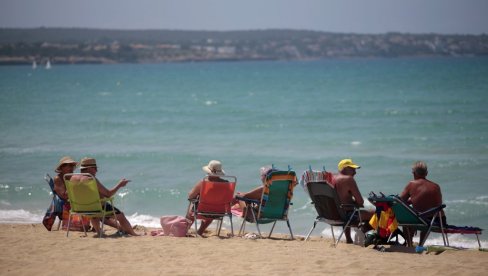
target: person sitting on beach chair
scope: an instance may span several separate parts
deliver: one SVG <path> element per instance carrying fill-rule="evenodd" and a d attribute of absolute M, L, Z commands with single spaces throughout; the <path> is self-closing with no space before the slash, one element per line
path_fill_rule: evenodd
<path fill-rule="evenodd" d="M 105 223 L 127 234 L 134 236 L 140 236 L 134 230 L 124 214 L 118 209 L 106 202 L 105 210 L 113 210 L 115 211 L 118 223 L 112 219 L 106 219 Z M 99 194 L 101 198 L 109 198 L 113 196 L 120 188 L 125 187 L 130 180 L 124 178 L 119 181 L 117 185 L 111 189 L 107 189 L 97 178 L 97 183 Z M 80 165 L 80 169 L 81 173 L 88 173 L 92 175 L 96 178 L 97 168 L 96 159 L 86 157 L 81 160 Z M 100 218 L 92 218 L 92 224 L 95 230 L 99 233 L 100 231 Z M 81 181 L 84 179 L 73 179 L 76 178 L 82 178 L 86 176 L 80 175 L 73 175 L 72 178 L 73 181 L 77 180 Z"/>
<path fill-rule="evenodd" d="M 66 156 L 61 158 L 55 170 L 57 174 L 54 178 L 54 190 L 56 193 L 62 200 L 67 201 L 68 197 L 64 180 L 64 175 L 66 174 L 73 173 L 78 163 L 68 156 Z"/>
<path fill-rule="evenodd" d="M 424 212 L 432 208 L 442 205 L 442 195 L 440 187 L 438 184 L 426 179 L 428 173 L 427 166 L 423 161 L 416 161 L 412 167 L 412 172 L 414 179 L 407 184 L 402 192 L 401 191 L 400 198 L 409 205 L 411 204 L 414 210 L 420 213 Z M 412 246 L 413 230 L 406 227 L 404 230 L 406 237 L 408 246 Z M 447 225 L 446 218 L 443 210 L 441 213 L 443 225 Z M 423 241 L 426 234 L 423 230 L 420 234 L 420 240 Z M 430 221 L 431 218 L 424 218 Z"/>
<path fill-rule="evenodd" d="M 261 185 L 250 191 L 245 193 L 239 192 L 236 193 L 236 197 L 251 199 L 255 200 L 259 200 L 261 199 L 265 183 L 266 183 L 266 176 L 270 173 L 277 170 L 270 166 L 264 166 L 260 168 Z M 233 213 L 237 215 L 243 216 L 246 212 L 246 203 L 241 200 L 235 200 L 233 207 Z M 253 220 L 251 212 L 247 212 L 247 218 L 250 222 Z"/>
<path fill-rule="evenodd" d="M 359 190 L 356 182 L 354 178 L 356 171 L 360 166 L 356 164 L 350 159 L 342 159 L 338 164 L 338 173 L 333 175 L 332 182 L 333 187 L 336 189 L 339 199 L 342 204 L 355 204 L 359 207 L 363 207 L 364 201 L 362 196 Z M 368 221 L 374 213 L 374 210 L 369 210 L 361 209 L 359 213 L 362 221 Z M 344 231 L 347 243 L 354 243 L 351 237 L 350 228 L 346 228 Z M 370 228 L 363 228 L 362 231 L 365 232 Z M 364 227 L 369 227 L 369 224 L 365 224 Z"/>
<path fill-rule="evenodd" d="M 221 162 L 217 160 L 211 160 L 207 165 L 202 167 L 202 170 L 208 175 L 207 180 L 213 182 L 229 182 L 226 180 L 219 177 L 221 176 L 225 176 L 225 172 L 222 168 Z M 188 198 L 190 201 L 196 199 L 200 196 L 201 187 L 202 187 L 204 180 L 199 180 L 195 185 L 188 194 Z M 215 219 L 211 217 L 205 217 L 200 225 L 198 229 L 197 234 L 201 236 L 208 227 L 212 222 Z M 193 214 L 193 203 L 191 203 L 188 208 L 186 218 L 190 220 L 192 225 L 193 221 L 194 223 L 195 218 Z"/>

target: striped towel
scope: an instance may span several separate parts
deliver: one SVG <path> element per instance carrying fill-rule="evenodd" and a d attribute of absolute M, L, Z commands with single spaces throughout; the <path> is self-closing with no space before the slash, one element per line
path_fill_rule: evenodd
<path fill-rule="evenodd" d="M 299 183 L 308 195 L 308 190 L 306 186 L 308 183 L 313 182 L 327 182 L 331 184 L 333 184 L 333 177 L 332 173 L 325 171 L 306 170 L 302 175 L 300 179 Z"/>

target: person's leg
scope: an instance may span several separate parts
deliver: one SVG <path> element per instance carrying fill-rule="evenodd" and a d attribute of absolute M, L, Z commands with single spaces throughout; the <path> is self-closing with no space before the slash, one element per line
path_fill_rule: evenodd
<path fill-rule="evenodd" d="M 204 232 L 211 223 L 214 220 L 212 219 L 203 219 L 201 222 L 200 226 L 198 230 L 198 235 L 202 236 Z"/>
<path fill-rule="evenodd" d="M 139 236 L 133 229 L 130 223 L 125 216 L 124 213 L 120 212 L 122 213 L 116 214 L 118 222 L 119 222 L 120 226 L 120 230 L 121 230 L 126 233 L 133 236 Z"/>
<path fill-rule="evenodd" d="M 108 225 L 119 230 L 120 226 L 121 225 L 118 225 L 112 216 L 108 217 L 105 217 L 104 222 L 104 224 Z"/>
<path fill-rule="evenodd" d="M 373 215 L 374 215 L 375 211 L 373 210 L 360 210 L 360 215 L 362 223 L 358 229 L 365 233 L 368 231 L 373 229 L 369 223 L 370 220 Z"/>
<path fill-rule="evenodd" d="M 412 247 L 413 245 L 413 232 L 411 228 L 409 227 L 405 227 L 404 225 L 403 230 L 404 236 L 406 240 L 407 244 L 407 247 Z"/>
<path fill-rule="evenodd" d="M 346 238 L 346 242 L 349 244 L 352 244 L 353 242 L 352 238 L 351 237 L 351 229 L 352 228 L 348 227 L 344 229 L 344 234 Z"/>
<path fill-rule="evenodd" d="M 422 243 L 420 242 L 424 241 L 424 239 L 427 233 L 426 231 L 420 231 L 420 239 L 419 243 Z"/>
<path fill-rule="evenodd" d="M 90 219 L 93 229 L 97 232 L 95 233 L 100 234 L 101 229 L 100 226 L 100 219 L 98 218 L 92 218 Z"/>

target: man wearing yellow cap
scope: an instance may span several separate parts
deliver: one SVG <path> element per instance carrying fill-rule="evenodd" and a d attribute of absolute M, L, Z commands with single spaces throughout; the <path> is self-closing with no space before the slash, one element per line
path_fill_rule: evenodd
<path fill-rule="evenodd" d="M 338 194 L 340 200 L 342 204 L 355 204 L 359 206 L 359 207 L 363 207 L 364 201 L 362 196 L 359 190 L 356 182 L 354 176 L 356 173 L 356 169 L 360 169 L 360 166 L 356 164 L 350 159 L 342 159 L 338 164 L 338 174 L 335 174 L 333 180 L 333 184 Z M 360 213 L 362 221 L 368 221 L 373 214 L 373 210 L 361 210 Z M 350 228 L 346 228 L 344 232 L 348 244 L 353 242 L 350 232 Z"/>

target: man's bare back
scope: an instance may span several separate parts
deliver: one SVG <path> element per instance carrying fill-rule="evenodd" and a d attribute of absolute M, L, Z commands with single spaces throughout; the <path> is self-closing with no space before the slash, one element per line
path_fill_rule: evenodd
<path fill-rule="evenodd" d="M 353 176 L 340 173 L 335 175 L 334 176 L 334 185 L 339 197 L 339 200 L 344 204 L 358 204 L 361 208 L 364 202 Z"/>
<path fill-rule="evenodd" d="M 406 203 L 411 203 L 414 209 L 419 212 L 423 212 L 427 210 L 442 205 L 442 196 L 441 191 L 439 185 L 427 179 L 422 178 L 420 179 L 416 179 L 409 182 L 400 196 Z"/>

